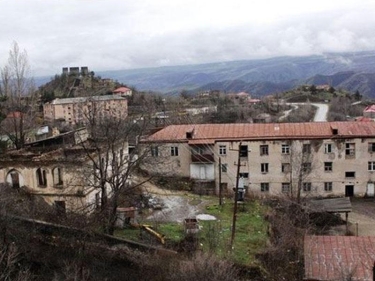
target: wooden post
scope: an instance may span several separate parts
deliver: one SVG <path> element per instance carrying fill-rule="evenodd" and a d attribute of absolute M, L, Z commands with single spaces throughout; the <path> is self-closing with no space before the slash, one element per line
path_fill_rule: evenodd
<path fill-rule="evenodd" d="M 221 168 L 222 164 L 221 161 L 221 157 L 219 157 L 219 204 L 221 207 L 222 203 L 222 189 L 221 176 L 221 172 L 222 166 Z"/>
<path fill-rule="evenodd" d="M 348 212 L 345 212 L 346 227 L 346 234 L 348 234 Z"/>
<path fill-rule="evenodd" d="M 231 250 L 233 249 L 233 245 L 235 236 L 236 226 L 237 207 L 238 191 L 239 180 L 240 166 L 240 151 L 242 143 L 242 142 L 239 143 L 238 156 L 237 168 L 236 181 L 235 192 L 234 205 L 233 216 L 232 229 L 230 245 Z"/>

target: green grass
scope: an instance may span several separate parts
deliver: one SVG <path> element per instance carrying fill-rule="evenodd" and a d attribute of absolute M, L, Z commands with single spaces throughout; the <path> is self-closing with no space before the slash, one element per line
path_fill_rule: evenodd
<path fill-rule="evenodd" d="M 213 205 L 207 207 L 207 213 L 217 217 L 219 221 L 201 222 L 202 228 L 200 235 L 201 244 L 204 250 L 213 252 L 221 256 L 231 257 L 236 262 L 243 264 L 250 265 L 255 262 L 255 255 L 261 251 L 265 247 L 267 240 L 267 224 L 264 219 L 265 207 L 260 205 L 258 201 L 251 201 L 239 206 L 237 216 L 235 237 L 232 251 L 230 251 L 230 245 L 233 216 L 233 203 L 227 203 L 223 206 Z"/>
<path fill-rule="evenodd" d="M 218 206 L 218 197 L 201 196 L 203 197 L 192 196 L 188 203 L 193 205 L 198 204 L 202 200 L 208 202 L 207 208 L 201 212 L 212 215 L 216 217 L 217 221 L 200 221 L 199 223 L 201 230 L 198 235 L 199 239 L 199 247 L 204 251 L 215 253 L 220 257 L 227 257 L 238 263 L 246 265 L 252 265 L 256 262 L 255 255 L 263 250 L 267 242 L 267 223 L 264 219 L 264 215 L 267 210 L 265 206 L 263 206 L 257 201 L 248 202 L 238 206 L 238 210 L 236 224 L 236 233 L 232 252 L 230 249 L 233 213 L 233 202 L 229 200 L 222 206 Z M 159 223 L 143 221 L 142 223 L 151 225 L 157 232 L 164 235 L 166 244 L 174 245 L 184 238 L 184 226 L 180 223 Z M 114 233 L 117 236 L 136 241 L 140 241 L 140 230 L 137 228 L 130 228 L 122 230 L 118 230 Z"/>

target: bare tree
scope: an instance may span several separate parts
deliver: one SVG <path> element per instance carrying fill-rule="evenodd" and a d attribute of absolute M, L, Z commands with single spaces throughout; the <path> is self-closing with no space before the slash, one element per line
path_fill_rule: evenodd
<path fill-rule="evenodd" d="M 312 153 L 313 145 L 311 142 L 305 141 L 293 141 L 284 148 L 290 150 L 286 160 L 281 160 L 286 162 L 281 164 L 283 165 L 287 164 L 283 168 L 286 176 L 286 180 L 289 184 L 289 190 L 283 190 L 291 199 L 296 200 L 297 203 L 300 203 L 303 190 L 308 194 L 314 191 L 312 184 L 308 180 L 314 170 L 318 168 L 314 162 L 314 154 Z"/>
<path fill-rule="evenodd" d="M 85 113 L 86 121 L 86 125 L 89 135 L 88 141 L 82 142 L 81 145 L 87 160 L 82 173 L 88 186 L 94 188 L 96 194 L 97 204 L 97 211 L 100 216 L 104 232 L 108 234 L 113 234 L 117 218 L 117 208 L 122 205 L 128 204 L 132 204 L 132 200 L 131 196 L 135 191 L 144 182 L 132 183 L 132 177 L 138 170 L 140 164 L 150 155 L 149 151 L 141 151 L 138 146 L 138 137 L 146 131 L 150 119 L 145 116 L 139 116 L 135 119 L 125 118 L 125 115 L 114 117 L 93 104 L 91 108 Z M 129 141 L 133 145 L 129 150 Z"/>
<path fill-rule="evenodd" d="M 8 117 L 2 122 L 1 131 L 2 133 L 7 135 L 17 150 L 18 149 L 22 148 L 26 140 L 28 131 L 31 127 L 33 123 L 36 111 L 36 104 L 35 89 L 33 80 L 30 76 L 30 68 L 26 51 L 21 51 L 17 43 L 14 42 L 10 51 L 7 64 L 1 69 L 1 85 L 0 89 L 1 101 L 1 111 Z"/>

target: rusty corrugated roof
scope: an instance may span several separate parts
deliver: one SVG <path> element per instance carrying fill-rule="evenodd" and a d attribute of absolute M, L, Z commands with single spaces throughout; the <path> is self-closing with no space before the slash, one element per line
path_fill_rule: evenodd
<path fill-rule="evenodd" d="M 148 137 L 145 141 L 156 142 L 177 142 L 205 140 L 211 142 L 223 140 L 263 140 L 286 139 L 317 139 L 336 138 L 375 137 L 375 122 L 356 122 L 319 122 L 297 123 L 288 123 L 242 124 L 200 124 L 178 125 L 171 125 Z M 192 139 L 187 139 L 186 132 L 192 132 Z M 338 130 L 336 135 L 333 129 Z"/>
<path fill-rule="evenodd" d="M 306 236 L 304 242 L 305 280 L 348 280 L 344 278 L 352 274 L 352 280 L 369 281 L 373 281 L 373 267 L 375 259 L 375 237 L 359 236 L 360 237 L 350 236 Z"/>

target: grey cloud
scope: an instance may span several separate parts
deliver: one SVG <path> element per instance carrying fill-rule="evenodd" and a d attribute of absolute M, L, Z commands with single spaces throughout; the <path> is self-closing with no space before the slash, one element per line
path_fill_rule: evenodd
<path fill-rule="evenodd" d="M 84 6 L 77 1 L 52 2 L 47 5 L 45 1 L 24 1 L 23 9 L 31 11 L 16 13 L 17 5 L 5 0 L 11 7 L 1 17 L 4 24 L 0 25 L 0 64 L 5 61 L 12 41 L 16 40 L 20 46 L 28 51 L 32 68 L 40 74 L 59 72 L 62 66 L 75 65 L 87 65 L 93 70 L 101 70 L 148 67 L 170 65 L 204 63 L 234 60 L 263 58 L 286 55 L 299 55 L 320 54 L 324 52 L 370 50 L 375 47 L 375 20 L 372 9 L 356 7 L 352 10 L 338 10 L 333 12 L 319 13 L 285 17 L 266 23 L 247 22 L 243 20 L 228 26 L 214 26 L 204 23 L 200 26 L 195 22 L 190 7 L 188 15 L 184 15 L 182 22 L 189 20 L 195 25 L 179 29 L 174 27 L 174 22 L 161 22 L 163 7 L 148 6 L 146 1 L 121 1 L 109 0 L 104 6 L 102 1 L 87 1 Z M 177 21 L 179 14 L 170 17 Z M 35 10 L 33 6 L 39 4 L 39 9 Z M 178 8 L 174 4 L 173 11 Z"/>

